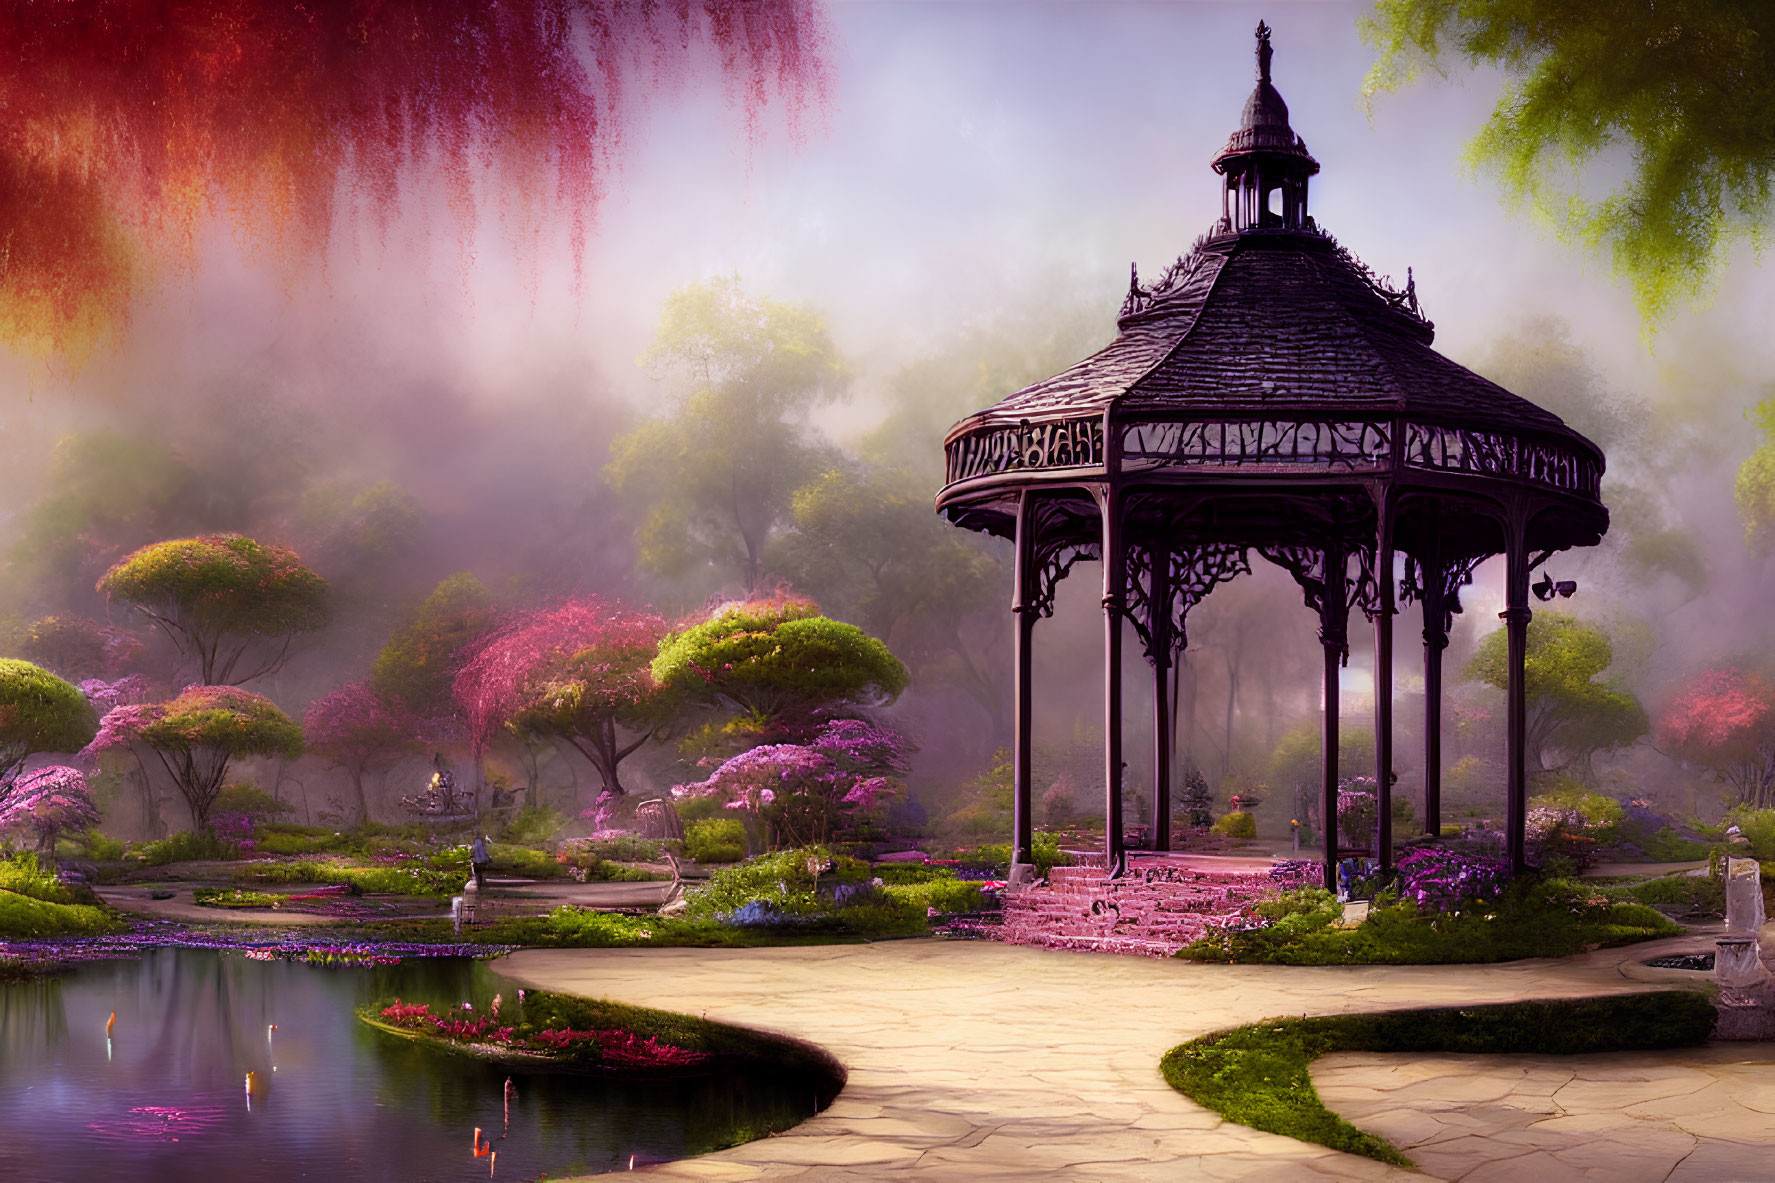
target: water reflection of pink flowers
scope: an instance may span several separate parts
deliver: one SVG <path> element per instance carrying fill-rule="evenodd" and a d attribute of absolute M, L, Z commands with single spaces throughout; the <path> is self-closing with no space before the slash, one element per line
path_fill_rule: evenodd
<path fill-rule="evenodd" d="M 88 1128 L 102 1136 L 124 1139 L 176 1142 L 182 1137 L 200 1134 L 219 1124 L 226 1114 L 221 1107 L 204 1105 L 187 1107 L 163 1106 L 135 1106 L 120 1117 L 89 1122 Z"/>

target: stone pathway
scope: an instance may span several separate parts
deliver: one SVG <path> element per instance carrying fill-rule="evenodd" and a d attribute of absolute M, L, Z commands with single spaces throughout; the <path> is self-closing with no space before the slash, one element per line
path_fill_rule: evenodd
<path fill-rule="evenodd" d="M 1728 1183 L 1775 1179 L 1775 1045 L 1714 1044 L 1704 1048 L 1592 1056 L 1335 1054 L 1315 1062 L 1312 1075 L 1323 1102 L 1359 1127 L 1390 1140 L 1434 1178 L 1472 1183 L 1538 1180 L 1595 1180 L 1616 1183 Z"/>
<path fill-rule="evenodd" d="M 1032 949 L 984 942 L 902 941 L 866 945 L 740 950 L 523 950 L 493 966 L 520 984 L 672 1010 L 799 1037 L 829 1050 L 849 1069 L 849 1082 L 833 1106 L 784 1134 L 706 1157 L 651 1168 L 657 1178 L 708 1180 L 1018 1180 L 1078 1183 L 1119 1180 L 1411 1180 L 1425 1176 L 1225 1122 L 1166 1086 L 1157 1066 L 1164 1052 L 1188 1038 L 1262 1017 L 1619 993 L 1657 987 L 1623 976 L 1621 965 L 1706 944 L 1690 936 L 1567 959 L 1449 967 L 1317 967 L 1223 966 Z M 1526 1181 L 1578 1177 L 1563 1168 L 1508 1176 Z"/>

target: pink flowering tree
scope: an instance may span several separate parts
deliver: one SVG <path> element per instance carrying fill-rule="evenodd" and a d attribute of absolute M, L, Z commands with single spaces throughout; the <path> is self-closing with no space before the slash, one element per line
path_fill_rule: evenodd
<path fill-rule="evenodd" d="M 1734 790 L 1741 804 L 1760 809 L 1775 804 L 1775 689 L 1759 678 L 1729 667 L 1707 670 L 1690 680 L 1670 703 L 1659 722 L 1659 734 L 1665 750 L 1679 759 L 1700 765 Z"/>
<path fill-rule="evenodd" d="M 604 793 L 618 798 L 625 792 L 619 778 L 619 765 L 652 737 L 664 719 L 665 703 L 649 668 L 667 627 L 654 613 L 631 611 L 592 597 L 581 597 L 520 615 L 471 650 L 455 679 L 455 695 L 468 719 L 471 739 L 479 755 L 502 735 L 560 740 L 583 755 L 599 773 Z"/>
<path fill-rule="evenodd" d="M 0 830 L 27 829 L 35 833 L 40 851 L 53 854 L 55 840 L 64 833 L 88 829 L 99 821 L 99 812 L 92 799 L 84 773 L 72 767 L 56 765 L 36 769 L 15 778 L 0 805 Z"/>
<path fill-rule="evenodd" d="M 141 717 L 140 708 L 154 697 L 153 688 L 147 678 L 137 673 L 110 681 L 90 679 L 81 682 L 78 688 L 101 719 L 98 732 L 87 751 L 95 755 L 104 751 L 128 757 L 142 793 L 144 826 L 151 836 L 163 836 L 165 831 L 159 808 L 159 801 L 148 766 L 145 761 L 146 748 L 129 738 Z M 111 712 L 119 708 L 129 708 L 113 718 Z"/>
<path fill-rule="evenodd" d="M 192 686 L 166 703 L 115 707 L 100 720 L 99 733 L 82 753 L 94 757 L 112 749 L 142 747 L 152 752 L 185 799 L 197 830 L 208 830 L 210 812 L 234 759 L 254 757 L 296 758 L 304 751 L 301 728 L 266 697 L 233 686 Z"/>
<path fill-rule="evenodd" d="M 329 765 L 344 770 L 351 778 L 359 822 L 370 819 L 364 785 L 366 775 L 386 771 L 403 758 L 423 750 L 411 720 L 401 711 L 389 705 L 366 681 L 351 682 L 314 701 L 304 715 L 303 726 L 308 750 Z"/>
<path fill-rule="evenodd" d="M 800 846 L 820 844 L 873 811 L 892 790 L 891 776 L 907 771 L 908 744 L 898 733 L 874 723 L 854 718 L 828 721 L 808 744 L 771 744 L 753 748 L 723 761 L 705 782 L 673 786 L 675 798 L 717 798 L 725 808 L 755 815 L 768 827 L 772 841 Z"/>

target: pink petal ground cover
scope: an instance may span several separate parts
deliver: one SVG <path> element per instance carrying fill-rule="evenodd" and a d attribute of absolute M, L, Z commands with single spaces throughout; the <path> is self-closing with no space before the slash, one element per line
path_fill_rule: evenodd
<path fill-rule="evenodd" d="M 513 951 L 516 947 L 472 944 L 443 944 L 366 940 L 344 942 L 306 938 L 297 933 L 274 930 L 245 930 L 221 934 L 189 929 L 172 921 L 141 921 L 125 933 L 94 937 L 41 940 L 0 940 L 0 957 L 42 968 L 94 961 L 134 958 L 150 948 L 185 948 L 240 952 L 252 960 L 283 960 L 330 967 L 389 965 L 414 957 L 492 957 Z"/>

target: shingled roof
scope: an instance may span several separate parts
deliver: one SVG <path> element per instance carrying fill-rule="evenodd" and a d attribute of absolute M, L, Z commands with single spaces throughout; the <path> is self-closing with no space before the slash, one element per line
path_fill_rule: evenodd
<path fill-rule="evenodd" d="M 1361 417 L 1397 415 L 1444 426 L 1557 434 L 1596 452 L 1559 417 L 1454 363 L 1431 348 L 1434 327 L 1416 311 L 1415 287 L 1390 291 L 1332 239 L 1313 230 L 1249 230 L 1206 237 L 1151 290 L 1133 285 L 1111 344 L 1059 374 L 1024 388 L 958 425 L 953 436 L 983 425 L 1073 417 L 1112 409 L 1123 416 L 1239 417 L 1288 411 Z"/>

